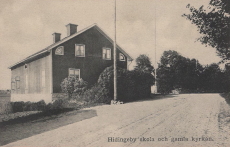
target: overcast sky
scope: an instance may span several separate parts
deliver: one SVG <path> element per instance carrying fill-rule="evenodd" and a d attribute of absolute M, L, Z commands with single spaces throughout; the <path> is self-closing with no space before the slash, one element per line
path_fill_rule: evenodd
<path fill-rule="evenodd" d="M 61 33 L 62 38 L 66 37 L 67 33 L 65 25 L 69 23 L 78 24 L 78 31 L 96 22 L 109 36 L 113 37 L 114 33 L 114 0 L 0 0 L 0 59 L 1 63 L 0 68 L 0 76 L 1 80 L 0 89 L 10 88 L 10 80 L 11 74 L 8 68 L 11 65 L 40 50 L 52 44 L 52 33 L 56 32 Z M 124 0 L 117 0 L 117 41 L 120 46 L 135 59 L 139 54 L 148 54 L 154 64 L 155 60 L 155 53 L 154 51 L 156 43 L 157 54 L 156 54 L 158 62 L 164 50 L 175 50 L 185 57 L 194 58 L 198 59 L 201 64 L 205 65 L 220 61 L 220 58 L 216 56 L 215 49 L 210 47 L 206 47 L 199 42 L 195 42 L 200 35 L 196 30 L 196 27 L 187 20 L 180 16 L 184 13 L 188 13 L 186 6 L 189 3 L 195 6 L 207 5 L 210 0 Z M 155 31 L 155 20 L 156 22 L 156 34 Z M 156 4 L 156 15 L 154 10 Z"/>

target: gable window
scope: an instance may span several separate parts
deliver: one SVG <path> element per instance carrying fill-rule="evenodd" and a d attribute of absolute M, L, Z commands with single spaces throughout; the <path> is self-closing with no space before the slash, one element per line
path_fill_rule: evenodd
<path fill-rule="evenodd" d="M 58 46 L 60 47 L 56 48 L 55 53 L 55 55 L 64 55 L 64 46 Z"/>
<path fill-rule="evenodd" d="M 75 77 L 80 78 L 80 69 L 70 68 L 69 69 L 69 76 L 77 76 Z"/>
<path fill-rule="evenodd" d="M 16 88 L 19 89 L 20 89 L 20 77 L 18 76 L 15 78 L 16 82 Z"/>
<path fill-rule="evenodd" d="M 102 51 L 103 49 L 102 54 L 102 58 L 105 60 L 111 60 L 111 49 L 109 48 L 103 48 Z"/>
<path fill-rule="evenodd" d="M 76 44 L 75 47 L 75 56 L 78 57 L 85 57 L 85 45 L 81 44 Z"/>
<path fill-rule="evenodd" d="M 120 53 L 119 54 L 119 60 L 121 61 L 125 61 L 126 60 L 124 54 Z"/>

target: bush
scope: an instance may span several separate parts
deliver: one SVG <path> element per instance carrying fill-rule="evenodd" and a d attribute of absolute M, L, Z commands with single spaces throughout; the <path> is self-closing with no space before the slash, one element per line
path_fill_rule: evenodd
<path fill-rule="evenodd" d="M 80 93 L 86 90 L 88 83 L 82 79 L 80 79 L 74 76 L 69 76 L 63 80 L 60 86 L 61 86 L 62 91 L 68 95 L 68 98 L 71 98 L 73 93 L 75 92 L 76 93 Z"/>
<path fill-rule="evenodd" d="M 18 102 L 11 102 L 12 109 L 13 113 L 18 112 L 23 112 L 24 102 L 22 101 Z"/>
<path fill-rule="evenodd" d="M 60 99 L 56 100 L 54 102 L 50 103 L 47 104 L 46 109 L 47 110 L 62 109 L 69 107 L 68 106 L 68 100 L 64 99 Z"/>
<path fill-rule="evenodd" d="M 56 110 L 60 110 L 66 108 L 70 107 L 69 106 L 69 104 L 68 100 L 66 100 L 58 99 L 51 103 L 46 104 L 44 100 L 42 100 L 38 102 L 21 102 L 23 101 L 19 102 L 11 102 L 11 106 L 12 106 L 13 113 L 27 111 L 39 111 Z"/>
<path fill-rule="evenodd" d="M 109 91 L 105 88 L 98 84 L 95 84 L 95 85 L 78 96 L 80 97 L 85 101 L 91 103 L 110 103 L 111 99 L 111 97 L 109 97 Z"/>
<path fill-rule="evenodd" d="M 128 102 L 126 101 L 131 101 L 144 98 L 149 97 L 151 93 L 151 86 L 154 82 L 154 78 L 152 74 L 139 71 L 129 71 L 125 69 L 119 68 L 117 70 L 117 94 L 118 100 Z M 100 75 L 98 81 L 98 85 L 102 87 L 108 91 L 108 96 L 111 100 L 113 98 L 114 90 L 113 85 L 114 81 L 113 76 L 113 67 L 107 67 Z"/>

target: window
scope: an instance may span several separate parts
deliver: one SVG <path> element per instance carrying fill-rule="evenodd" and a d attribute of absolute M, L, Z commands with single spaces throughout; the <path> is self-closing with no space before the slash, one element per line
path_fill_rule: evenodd
<path fill-rule="evenodd" d="M 119 60 L 121 61 L 125 61 L 126 60 L 124 54 L 120 53 L 119 54 Z"/>
<path fill-rule="evenodd" d="M 16 88 L 19 89 L 20 89 L 20 77 L 18 76 L 15 78 L 16 82 Z"/>
<path fill-rule="evenodd" d="M 15 79 L 13 78 L 11 81 L 11 89 L 14 90 L 16 89 Z"/>
<path fill-rule="evenodd" d="M 69 68 L 69 76 L 77 76 L 75 77 L 80 78 L 80 69 Z"/>
<path fill-rule="evenodd" d="M 64 55 L 64 46 L 60 46 L 55 50 L 55 54 L 58 55 Z"/>
<path fill-rule="evenodd" d="M 75 56 L 78 57 L 85 57 L 85 45 L 81 44 L 76 44 L 75 47 Z"/>
<path fill-rule="evenodd" d="M 111 49 L 109 48 L 103 48 L 102 54 L 102 58 L 106 60 L 111 60 Z"/>

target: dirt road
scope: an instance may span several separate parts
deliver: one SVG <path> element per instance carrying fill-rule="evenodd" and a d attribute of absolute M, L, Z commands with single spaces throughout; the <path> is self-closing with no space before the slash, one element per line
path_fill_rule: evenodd
<path fill-rule="evenodd" d="M 103 146 L 107 147 L 112 146 L 116 147 L 123 146 L 162 146 L 160 147 L 169 146 L 218 146 L 230 146 L 230 142 L 222 137 L 222 133 L 219 129 L 218 118 L 220 107 L 220 103 L 224 103 L 224 99 L 217 94 L 189 94 L 183 95 L 184 94 L 163 99 L 143 101 L 111 106 L 107 105 L 90 108 L 96 110 L 97 116 L 92 118 L 61 127 L 57 129 L 37 135 L 6 145 L 7 146 L 61 146 L 65 147 L 70 146 L 76 147 L 81 146 L 92 146 L 96 147 Z"/>

